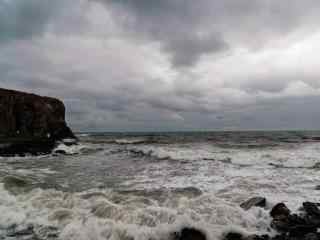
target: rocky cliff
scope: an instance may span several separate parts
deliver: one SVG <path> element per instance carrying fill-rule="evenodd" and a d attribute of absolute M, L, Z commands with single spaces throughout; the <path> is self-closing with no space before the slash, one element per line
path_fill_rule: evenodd
<path fill-rule="evenodd" d="M 65 105 L 59 100 L 54 98 L 38 96 L 38 95 L 3 89 L 0 88 L 0 155 L 8 155 L 28 153 L 35 154 L 49 152 L 54 146 L 57 141 L 67 138 L 77 139 L 65 122 Z"/>

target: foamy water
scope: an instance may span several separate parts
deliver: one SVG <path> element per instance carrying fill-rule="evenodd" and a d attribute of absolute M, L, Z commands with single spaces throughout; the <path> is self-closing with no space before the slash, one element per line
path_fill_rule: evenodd
<path fill-rule="evenodd" d="M 320 192 L 314 189 L 320 182 L 320 143 L 311 139 L 314 135 L 303 134 L 302 141 L 289 134 L 284 141 L 274 133 L 270 136 L 252 136 L 249 140 L 239 137 L 203 135 L 119 136 L 109 135 L 93 136 L 89 134 L 81 136 L 81 143 L 76 146 L 59 145 L 54 154 L 40 157 L 30 157 L 0 158 L 0 237 L 10 239 L 6 234 L 13 225 L 22 228 L 32 225 L 36 233 L 44 239 L 91 239 L 148 240 L 169 240 L 172 233 L 186 226 L 196 227 L 206 233 L 208 239 L 221 239 L 224 234 L 232 229 L 247 234 L 275 234 L 269 227 L 270 223 L 269 210 L 275 203 L 283 201 L 292 209 L 296 209 L 304 201 L 317 201 Z M 246 212 L 238 204 L 254 196 L 262 196 L 267 198 L 267 209 L 253 208 Z M 62 156 L 61 151 L 68 153 Z"/>

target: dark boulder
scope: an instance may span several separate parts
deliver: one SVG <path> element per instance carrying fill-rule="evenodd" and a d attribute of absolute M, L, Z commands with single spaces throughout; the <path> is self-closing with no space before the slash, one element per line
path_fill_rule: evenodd
<path fill-rule="evenodd" d="M 241 204 L 240 203 L 240 207 L 246 210 L 248 210 L 253 207 L 260 207 L 264 208 L 266 205 L 266 199 L 262 197 L 254 197 L 246 201 Z"/>
<path fill-rule="evenodd" d="M 185 227 L 179 232 L 175 232 L 174 235 L 173 239 L 176 240 L 206 240 L 207 238 L 205 234 L 201 231 L 194 228 Z"/>
<path fill-rule="evenodd" d="M 317 231 L 317 227 L 313 224 L 309 222 L 307 218 L 300 216 L 296 214 L 293 214 L 288 216 L 280 215 L 278 216 L 272 220 L 271 227 L 272 227 L 278 231 L 278 232 L 285 233 L 289 236 L 294 237 L 302 237 L 306 234 L 315 232 Z"/>
<path fill-rule="evenodd" d="M 270 213 L 270 215 L 274 218 L 281 218 L 286 217 L 290 215 L 290 211 L 284 203 L 279 203 L 275 205 L 272 209 Z"/>
<path fill-rule="evenodd" d="M 320 211 L 318 207 L 318 204 L 316 203 L 308 202 L 304 202 L 303 204 L 303 208 L 308 215 L 313 216 L 320 217 Z"/>
<path fill-rule="evenodd" d="M 226 240 L 268 240 L 271 238 L 267 235 L 255 235 L 243 236 L 242 234 L 234 232 L 230 232 L 226 234 L 223 239 Z"/>
<path fill-rule="evenodd" d="M 295 214 L 291 215 L 276 215 L 273 219 L 271 223 L 271 227 L 272 227 L 278 231 L 280 232 L 284 232 L 297 231 L 294 229 L 298 229 L 300 226 L 304 226 L 305 224 L 305 223 L 304 219 Z"/>
<path fill-rule="evenodd" d="M 38 95 L 3 89 L 0 88 L 0 156 L 23 155 L 27 153 L 36 154 L 41 154 L 50 152 L 54 146 L 56 142 L 65 139 L 77 139 L 70 129 L 67 125 L 65 119 L 65 107 L 62 101 L 54 98 L 38 96 Z"/>
<path fill-rule="evenodd" d="M 223 239 L 226 240 L 243 240 L 244 238 L 245 237 L 241 234 L 236 232 L 230 232 L 226 234 Z"/>
<path fill-rule="evenodd" d="M 320 216 L 319 203 L 305 202 L 304 201 L 302 210 L 306 211 L 305 212 L 305 216 L 304 217 L 309 225 L 312 226 L 316 226 L 314 227 L 320 228 Z"/>
<path fill-rule="evenodd" d="M 256 235 L 251 235 L 247 237 L 246 236 L 245 240 L 268 240 L 271 238 L 267 235 L 260 235 L 262 236 Z"/>

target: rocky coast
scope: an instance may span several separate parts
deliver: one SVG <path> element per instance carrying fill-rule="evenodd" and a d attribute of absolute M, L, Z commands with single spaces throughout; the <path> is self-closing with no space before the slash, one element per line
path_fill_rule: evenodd
<path fill-rule="evenodd" d="M 320 208 L 319 210 L 320 203 L 308 202 L 304 202 L 300 208 L 298 213 L 293 213 L 284 203 L 280 202 L 273 206 L 270 212 L 271 221 L 270 225 L 270 229 L 273 233 L 269 235 L 252 235 L 244 236 L 243 234 L 236 232 L 230 232 L 225 234 L 224 240 L 320 240 Z M 247 210 L 253 207 L 266 207 L 266 199 L 261 197 L 255 197 L 241 204 L 241 207 Z"/>
<path fill-rule="evenodd" d="M 39 96 L 38 95 L 0 88 L 0 156 L 10 156 L 30 154 L 33 155 L 45 154 L 50 153 L 58 141 L 65 139 L 71 139 L 76 141 L 76 137 L 67 125 L 65 118 L 65 107 L 62 101 L 55 98 Z"/>

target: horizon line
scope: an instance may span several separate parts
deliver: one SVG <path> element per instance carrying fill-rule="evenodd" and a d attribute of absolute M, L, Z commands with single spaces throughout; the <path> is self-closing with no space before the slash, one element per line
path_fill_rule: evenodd
<path fill-rule="evenodd" d="M 193 132 L 299 132 L 316 131 L 320 131 L 320 129 L 207 129 L 205 130 L 117 130 L 113 131 L 107 130 L 101 130 L 81 131 L 73 131 L 77 134 L 80 133 L 177 133 L 182 132 L 180 133 Z"/>

